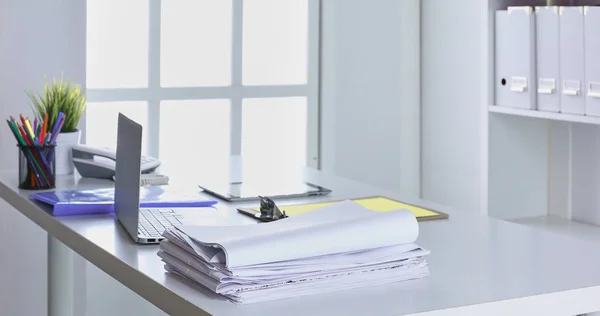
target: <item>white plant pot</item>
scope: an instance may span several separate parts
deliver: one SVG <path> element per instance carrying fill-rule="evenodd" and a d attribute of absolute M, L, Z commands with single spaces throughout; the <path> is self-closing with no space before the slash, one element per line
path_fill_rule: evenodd
<path fill-rule="evenodd" d="M 80 144 L 81 134 L 81 130 L 76 130 L 75 132 L 63 133 L 59 133 L 56 139 L 55 158 L 55 169 L 56 167 L 55 175 L 66 175 L 74 173 L 74 165 L 72 159 L 72 146 Z"/>

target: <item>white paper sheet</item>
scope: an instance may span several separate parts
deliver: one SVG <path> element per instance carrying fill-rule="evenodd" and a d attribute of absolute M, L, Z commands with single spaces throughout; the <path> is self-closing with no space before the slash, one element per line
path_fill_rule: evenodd
<path fill-rule="evenodd" d="M 241 304 L 291 297 L 421 278 L 430 274 L 425 258 L 430 252 L 413 243 L 418 237 L 418 224 L 412 212 L 404 210 L 381 213 L 373 212 L 351 201 L 345 201 L 318 210 L 271 223 L 242 226 L 216 227 L 212 226 L 192 227 L 183 227 L 167 230 L 164 234 L 165 240 L 161 242 L 158 254 L 165 263 L 165 270 L 201 285 L 233 302 Z"/>
<path fill-rule="evenodd" d="M 392 265 L 407 259 L 411 259 L 428 255 L 429 251 L 412 244 L 407 245 L 408 247 L 399 247 L 393 246 L 355 253 L 334 255 L 330 260 L 326 256 L 313 260 L 311 264 L 293 265 L 294 261 L 288 261 L 282 266 L 266 264 L 233 272 L 216 268 L 208 263 L 170 242 L 163 242 L 159 256 L 168 262 L 171 257 L 194 269 L 199 271 L 222 283 L 231 282 L 255 282 L 281 280 L 287 280 L 299 276 L 305 277 L 311 275 L 317 275 L 333 271 L 337 272 L 356 269 L 361 269 L 376 266 Z M 305 263 L 312 260 L 300 260 Z"/>
<path fill-rule="evenodd" d="M 216 289 L 220 286 L 209 278 L 195 270 L 187 268 L 183 265 L 175 265 L 167 264 L 166 270 L 178 274 L 186 278 L 192 282 L 200 284 L 214 291 L 218 292 L 231 301 L 237 303 L 252 303 L 277 299 L 342 290 L 366 286 L 370 286 L 395 282 L 422 278 L 427 276 L 429 272 L 425 259 L 421 258 L 415 259 L 405 266 L 401 266 L 394 268 L 383 269 L 358 273 L 334 275 L 328 277 L 310 278 L 305 279 L 299 282 L 289 282 L 255 286 L 243 286 L 231 287 L 224 289 Z"/>
<path fill-rule="evenodd" d="M 401 210 L 382 213 L 370 211 L 352 201 L 344 201 L 323 208 L 317 211 L 302 214 L 274 222 L 255 225 L 218 227 L 210 226 L 183 226 L 178 228 L 181 237 L 185 239 L 199 256 L 212 263 L 220 263 L 229 268 L 249 266 L 265 263 L 279 262 L 383 247 L 414 242 L 418 236 L 418 224 L 413 214 L 406 210 Z"/>

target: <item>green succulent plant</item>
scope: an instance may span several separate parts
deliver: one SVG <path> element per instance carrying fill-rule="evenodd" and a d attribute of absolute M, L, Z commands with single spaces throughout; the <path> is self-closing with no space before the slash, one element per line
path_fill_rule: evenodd
<path fill-rule="evenodd" d="M 77 126 L 86 108 L 86 96 L 80 85 L 71 83 L 71 80 L 64 81 L 64 75 L 63 74 L 59 81 L 54 77 L 51 85 L 45 78 L 44 93 L 34 93 L 30 91 L 25 91 L 31 101 L 30 106 L 35 117 L 41 122 L 48 113 L 48 133 L 52 129 L 57 119 L 60 112 L 63 112 L 65 116 L 65 121 L 60 132 L 65 133 L 77 131 Z"/>

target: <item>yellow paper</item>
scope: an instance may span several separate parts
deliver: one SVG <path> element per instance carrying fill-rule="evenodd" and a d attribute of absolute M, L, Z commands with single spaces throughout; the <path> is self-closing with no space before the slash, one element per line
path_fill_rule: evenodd
<path fill-rule="evenodd" d="M 438 215 L 437 213 L 421 208 L 396 201 L 382 197 L 373 197 L 375 198 L 358 199 L 353 201 L 359 204 L 370 210 L 378 212 L 384 212 L 401 209 L 405 209 L 410 211 L 418 218 Z M 319 203 L 284 206 L 286 205 L 280 206 L 281 210 L 285 211 L 288 216 L 292 216 L 312 211 L 339 202 L 327 202 L 323 203 Z M 259 210 L 259 207 L 254 210 Z"/>

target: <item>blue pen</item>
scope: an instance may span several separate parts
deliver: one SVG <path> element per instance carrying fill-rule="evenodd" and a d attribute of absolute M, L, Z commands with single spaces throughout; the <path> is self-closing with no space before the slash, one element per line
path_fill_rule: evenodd
<path fill-rule="evenodd" d="M 58 122 L 58 124 L 52 134 L 51 143 L 51 144 L 55 144 L 56 139 L 61 130 L 63 125 L 64 125 L 64 121 L 65 119 L 63 114 L 60 121 L 56 121 Z"/>
<path fill-rule="evenodd" d="M 64 115 L 64 113 L 63 112 L 59 112 L 58 116 L 55 122 L 51 132 L 51 137 L 48 137 L 49 141 L 49 144 L 53 144 L 56 137 L 54 136 L 57 135 L 59 131 L 56 130 L 60 128 L 59 127 L 60 123 Z"/>

